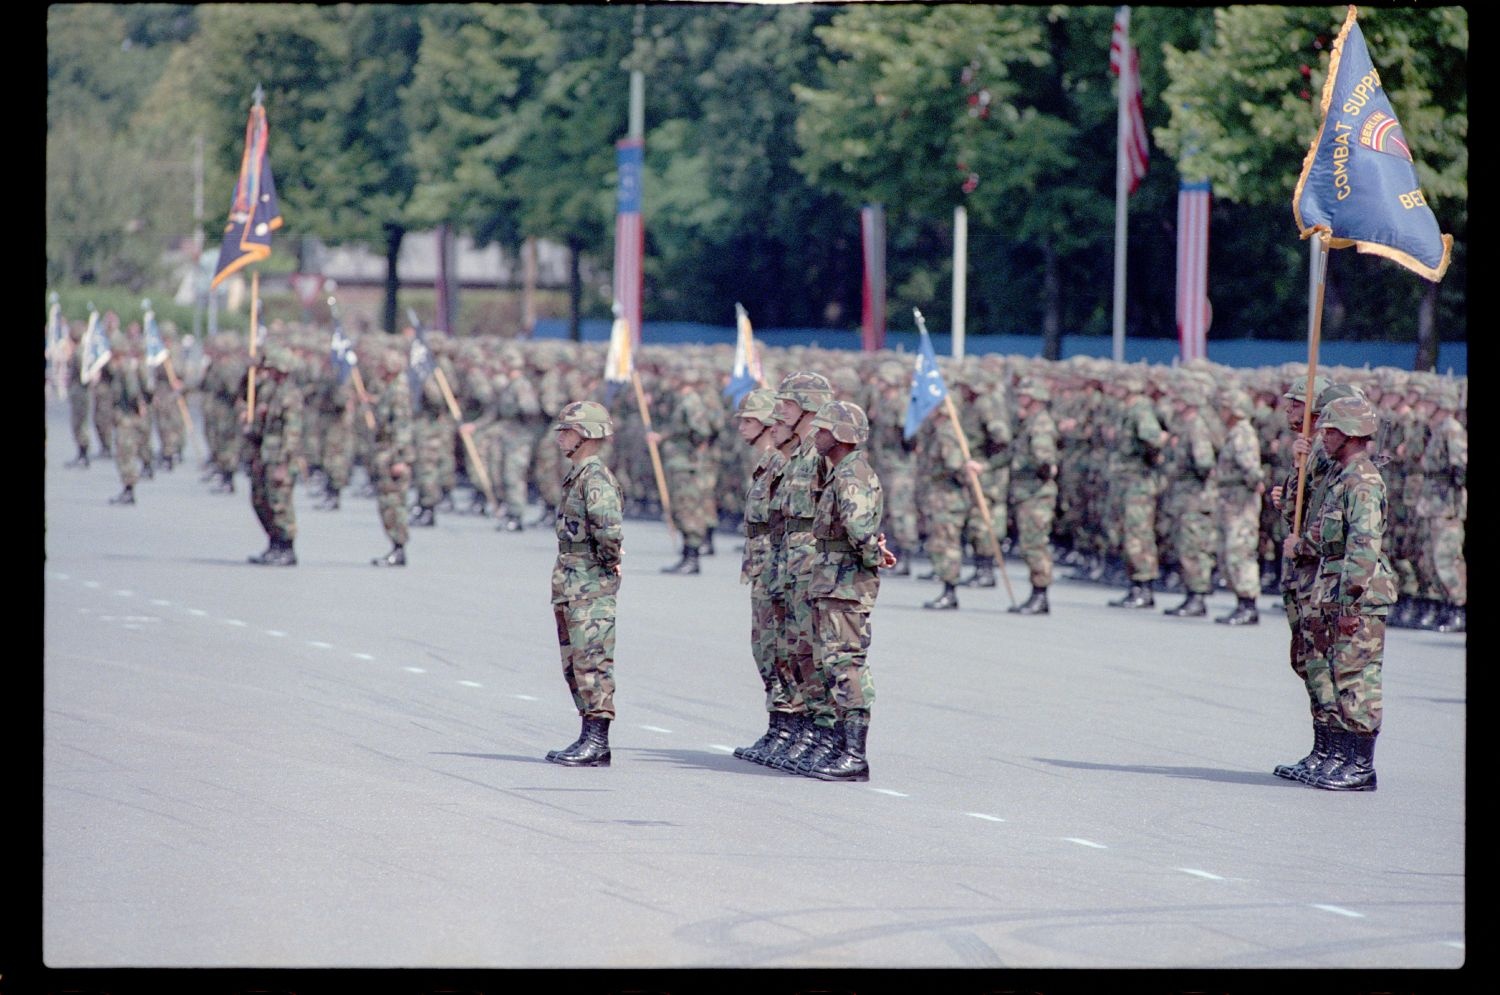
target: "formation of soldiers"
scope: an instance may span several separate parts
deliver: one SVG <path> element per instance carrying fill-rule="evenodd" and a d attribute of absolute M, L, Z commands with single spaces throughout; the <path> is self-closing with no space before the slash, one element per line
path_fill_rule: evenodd
<path fill-rule="evenodd" d="M 1059 362 L 994 354 L 939 361 L 963 435 L 942 406 L 909 439 L 904 430 L 913 365 L 909 354 L 796 348 L 762 348 L 764 383 L 775 386 L 788 372 L 814 371 L 828 378 L 835 399 L 855 402 L 868 415 L 867 455 L 884 488 L 883 532 L 904 576 L 919 551 L 928 555 L 928 578 L 942 585 L 928 608 L 955 611 L 961 588 L 996 588 L 1006 552 L 1024 559 L 1033 591 L 1014 611 L 1042 615 L 1056 564 L 1073 568 L 1074 577 L 1122 587 L 1121 608 L 1153 608 L 1160 592 L 1183 594 L 1164 614 L 1189 618 L 1207 615 L 1206 597 L 1220 587 L 1234 593 L 1237 606 L 1216 621 L 1229 625 L 1257 624 L 1256 596 L 1279 588 L 1286 523 L 1266 495 L 1293 467 L 1285 394 L 1305 365 L 1237 370 L 1203 362 L 1168 368 L 1079 357 Z M 663 570 L 690 577 L 714 550 L 715 529 L 741 526 L 755 453 L 741 441 L 733 402 L 722 394 L 732 365 L 729 346 L 646 346 L 635 353 L 642 392 L 603 381 L 605 345 L 426 333 L 437 374 L 415 383 L 409 375 L 412 335 L 365 334 L 358 340 L 356 376 L 339 377 L 327 329 L 276 322 L 262 334 L 288 388 L 303 402 L 293 445 L 280 435 L 287 471 L 270 475 L 314 489 L 322 509 L 335 510 L 362 467 L 391 548 L 375 563 L 404 565 L 409 533 L 455 513 L 491 515 L 502 532 L 552 524 L 568 465 L 546 434 L 567 402 L 593 398 L 606 406 L 616 430 L 602 444 L 601 457 L 619 482 L 626 517 L 666 518 L 682 540 L 681 558 Z M 1318 372 L 1369 401 L 1379 418 L 1370 454 L 1389 485 L 1386 542 L 1399 587 L 1389 624 L 1455 633 L 1466 629 L 1467 379 L 1395 370 L 1336 368 Z M 115 355 L 92 386 L 69 378 L 77 467 L 89 466 L 90 415 L 99 455 L 114 455 L 127 504 L 140 477 L 181 464 L 185 435 L 175 389 L 143 363 L 139 336 L 106 315 Z M 224 332 L 205 341 L 202 356 L 188 355 L 168 325 L 165 337 L 186 391 L 201 408 L 207 479 L 216 491 L 233 492 L 237 473 L 255 469 L 264 414 L 244 415 L 250 365 L 244 337 Z M 296 530 L 274 482 L 256 505 L 275 552 Z M 281 552 L 260 562 L 295 561 Z"/>

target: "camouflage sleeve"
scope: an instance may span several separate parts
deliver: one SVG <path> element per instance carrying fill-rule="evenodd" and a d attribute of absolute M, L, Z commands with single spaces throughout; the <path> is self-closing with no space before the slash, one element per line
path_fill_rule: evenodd
<path fill-rule="evenodd" d="M 301 450 L 303 443 L 305 406 L 301 392 L 294 387 L 287 391 L 283 415 L 282 442 L 284 458 L 288 460 L 293 459 Z"/>
<path fill-rule="evenodd" d="M 587 521 L 587 532 L 595 547 L 598 563 L 611 571 L 620 562 L 622 549 L 622 505 L 620 491 L 601 463 L 591 469 L 582 482 Z"/>
<path fill-rule="evenodd" d="M 1143 404 L 1138 407 L 1136 416 L 1135 433 L 1137 438 L 1150 453 L 1154 453 L 1163 447 L 1166 441 L 1167 433 L 1163 428 L 1154 410 L 1148 404 Z"/>
<path fill-rule="evenodd" d="M 1055 465 L 1058 459 L 1057 432 L 1055 423 L 1047 411 L 1039 411 L 1033 419 L 1030 428 L 1032 452 L 1037 462 L 1044 465 Z"/>
<path fill-rule="evenodd" d="M 884 506 L 882 485 L 866 459 L 857 457 L 836 471 L 831 486 L 836 495 L 839 515 L 849 542 L 854 548 L 864 566 L 872 568 L 878 567 L 882 559 L 878 537 Z"/>
<path fill-rule="evenodd" d="M 685 395 L 682 407 L 683 422 L 689 436 L 692 445 L 697 446 L 707 442 L 716 434 L 707 406 L 696 393 L 690 392 Z"/>
<path fill-rule="evenodd" d="M 1339 600 L 1342 605 L 1360 605 L 1365 603 L 1380 566 L 1383 536 L 1385 531 L 1385 501 L 1378 475 L 1372 481 L 1367 473 L 1352 481 L 1344 495 L 1344 515 L 1346 526 L 1344 549 L 1340 565 Z"/>
<path fill-rule="evenodd" d="M 1214 468 L 1216 457 L 1209 429 L 1201 418 L 1196 420 L 1191 431 L 1190 448 L 1190 456 L 1192 468 L 1200 479 L 1206 479 Z"/>

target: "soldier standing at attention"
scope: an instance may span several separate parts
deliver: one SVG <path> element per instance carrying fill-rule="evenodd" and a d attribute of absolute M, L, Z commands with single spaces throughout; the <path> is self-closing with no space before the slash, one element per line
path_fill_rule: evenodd
<path fill-rule="evenodd" d="M 874 690 L 866 659 L 871 639 L 870 616 L 879 591 L 879 569 L 893 567 L 897 558 L 886 548 L 884 534 L 878 531 L 884 510 L 882 487 L 863 449 L 870 432 L 864 411 L 851 401 L 830 401 L 812 418 L 813 444 L 830 468 L 825 488 L 819 497 L 813 529 L 818 551 L 808 592 L 812 599 L 818 677 L 828 689 L 836 712 L 835 748 L 812 760 L 806 773 L 826 781 L 868 781 L 869 773 L 866 746 Z"/>
<path fill-rule="evenodd" d="M 1443 608 L 1430 619 L 1419 620 L 1419 626 L 1442 632 L 1466 632 L 1467 569 L 1463 550 L 1467 500 L 1466 480 L 1469 436 L 1455 415 L 1462 409 L 1457 383 L 1435 384 L 1418 407 L 1428 424 L 1427 443 L 1419 457 L 1425 484 L 1417 506 L 1421 575 L 1432 578 Z"/>
<path fill-rule="evenodd" d="M 1210 427 L 1202 412 L 1209 402 L 1209 393 L 1195 380 L 1187 379 L 1179 386 L 1175 410 L 1176 443 L 1179 457 L 1174 463 L 1178 471 L 1167 487 L 1175 510 L 1174 544 L 1186 593 L 1183 603 L 1162 613 L 1172 617 L 1201 617 L 1207 614 L 1206 597 L 1211 593 L 1217 538 L 1215 533 L 1218 492 L 1214 473 L 1217 457 Z"/>
<path fill-rule="evenodd" d="M 68 351 L 66 362 L 67 397 L 69 402 L 71 432 L 78 451 L 77 456 L 64 465 L 88 469 L 90 386 L 82 381 L 82 371 L 85 358 L 81 346 L 83 326 L 75 321 L 69 325 L 68 332 L 71 347 Z"/>
<path fill-rule="evenodd" d="M 1256 599 L 1260 592 L 1259 562 L 1258 557 L 1262 495 L 1265 489 L 1259 438 L 1252 421 L 1254 409 L 1250 395 L 1242 388 L 1232 387 L 1224 391 L 1223 402 L 1229 426 L 1225 444 L 1220 449 L 1215 473 L 1219 487 L 1219 513 L 1222 541 L 1221 568 L 1228 584 L 1237 598 L 1237 607 L 1230 614 L 1215 618 L 1215 622 L 1234 626 L 1259 624 Z"/>
<path fill-rule="evenodd" d="M 557 557 L 551 581 L 551 595 L 564 675 L 583 724 L 578 740 L 561 750 L 548 752 L 546 760 L 568 766 L 610 766 L 608 731 L 615 714 L 613 702 L 616 597 L 620 584 L 622 548 L 622 496 L 618 483 L 598 455 L 604 439 L 614 432 L 607 410 L 598 402 L 584 401 L 566 404 L 556 422 L 556 445 L 572 466 L 566 475 L 556 516 Z"/>
<path fill-rule="evenodd" d="M 144 469 L 149 469 L 149 424 L 148 407 L 152 393 L 144 362 L 133 346 L 120 339 L 114 344 L 102 377 L 108 413 L 111 417 L 116 466 L 123 486 L 119 494 L 109 499 L 110 504 L 131 505 L 135 504 L 134 487 Z"/>
<path fill-rule="evenodd" d="M 267 342 L 258 372 L 253 367 L 249 375 L 256 375 L 255 409 L 245 433 L 252 452 L 250 470 L 252 507 L 269 540 L 269 547 L 257 556 L 249 556 L 249 562 L 262 565 L 293 566 L 297 561 L 292 547 L 297 533 L 293 500 L 296 460 L 301 450 L 304 401 L 300 390 L 289 376 L 295 361 L 288 348 L 278 343 Z"/>
<path fill-rule="evenodd" d="M 712 456 L 709 448 L 716 432 L 709 410 L 697 389 L 697 376 L 690 369 L 674 370 L 674 380 L 665 392 L 668 408 L 660 430 L 648 433 L 648 438 L 659 444 L 671 508 L 673 525 L 683 538 L 682 556 L 677 563 L 660 569 L 664 573 L 691 575 L 700 573 L 699 557 L 712 523 L 710 512 L 713 503 L 712 482 L 709 466 Z"/>
<path fill-rule="evenodd" d="M 959 607 L 956 591 L 962 565 L 962 530 L 972 502 L 967 472 L 981 473 L 984 466 L 974 459 L 965 461 L 956 426 L 943 407 L 937 407 L 930 413 L 917 431 L 915 470 L 918 508 L 925 518 L 926 550 L 933 567 L 933 576 L 944 584 L 942 594 L 922 607 L 937 610 L 953 610 Z"/>
<path fill-rule="evenodd" d="M 1153 583 L 1160 573 L 1156 537 L 1156 507 L 1161 490 L 1160 467 L 1168 437 L 1158 418 L 1141 376 L 1133 372 L 1122 375 L 1128 398 L 1122 427 L 1118 436 L 1116 483 L 1123 491 L 1120 506 L 1124 555 L 1131 585 L 1125 596 L 1109 603 L 1113 606 L 1131 608 L 1154 607 Z"/>
<path fill-rule="evenodd" d="M 1310 785 L 1330 790 L 1375 791 L 1374 746 L 1382 721 L 1381 684 L 1386 615 L 1396 598 L 1395 573 L 1382 547 L 1388 513 L 1385 482 L 1366 451 L 1379 423 L 1373 408 L 1358 395 L 1329 400 L 1317 422 L 1324 449 L 1332 462 L 1331 483 L 1320 513 L 1304 519 L 1302 533 L 1285 539 L 1284 554 L 1300 563 L 1311 558 L 1316 564 L 1314 637 L 1320 657 L 1309 665 L 1309 677 L 1319 690 L 1320 703 L 1330 717 L 1333 735 L 1327 759 L 1304 778 Z"/>
<path fill-rule="evenodd" d="M 767 732 L 750 747 L 737 748 L 733 755 L 761 764 L 765 754 L 782 736 L 782 731 L 790 728 L 791 714 L 804 711 L 795 683 L 782 660 L 778 659 L 778 629 L 774 601 L 769 591 L 770 561 L 773 554 L 771 484 L 787 457 L 775 447 L 774 420 L 775 392 L 766 387 L 748 391 L 741 405 L 738 418 L 738 432 L 755 456 L 744 503 L 745 541 L 740 582 L 750 584 L 752 653 L 765 691 L 765 706 L 769 715 Z"/>
<path fill-rule="evenodd" d="M 1020 424 L 1014 440 L 1010 479 L 1010 498 L 1014 505 L 1013 518 L 1017 525 L 1018 544 L 1029 569 L 1032 591 L 1028 601 L 1008 608 L 1010 612 L 1027 615 L 1050 614 L 1047 593 L 1052 577 L 1053 564 L 1050 541 L 1057 503 L 1058 487 L 1056 480 L 1058 464 L 1057 429 L 1047 408 L 1051 396 L 1046 384 L 1028 377 L 1017 389 L 1017 407 Z"/>
<path fill-rule="evenodd" d="M 377 509 L 384 531 L 393 544 L 388 554 L 371 560 L 373 565 L 406 566 L 404 547 L 409 536 L 405 502 L 411 479 L 414 450 L 410 388 L 404 373 L 407 363 L 402 351 L 393 348 L 387 350 L 381 360 L 379 386 L 373 401 L 375 425 L 371 463 L 368 469 L 376 491 Z"/>

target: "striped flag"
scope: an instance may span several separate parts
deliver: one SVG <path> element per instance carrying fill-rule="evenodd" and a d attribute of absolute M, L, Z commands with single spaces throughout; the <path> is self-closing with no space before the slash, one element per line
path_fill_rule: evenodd
<path fill-rule="evenodd" d="M 1184 361 L 1206 358 L 1206 337 L 1211 318 L 1211 310 L 1207 293 L 1210 194 L 1209 182 L 1183 182 L 1179 185 L 1177 232 L 1177 249 L 1176 312 L 1180 346 L 1180 358 Z"/>
<path fill-rule="evenodd" d="M 756 351 L 751 323 L 744 306 L 737 302 L 735 306 L 737 325 L 737 340 L 730 380 L 722 393 L 731 400 L 733 407 L 737 409 L 746 394 L 758 386 L 765 385 L 759 356 Z"/>
<path fill-rule="evenodd" d="M 1125 110 L 1124 123 L 1121 129 L 1119 153 L 1128 171 L 1128 192 L 1133 194 L 1147 171 L 1149 147 L 1140 88 L 1138 51 L 1129 42 L 1130 7 L 1119 7 L 1115 15 L 1110 52 L 1110 68 L 1112 73 L 1120 78 L 1119 99 Z"/>
<path fill-rule="evenodd" d="M 633 346 L 630 326 L 623 314 L 622 306 L 617 300 L 613 306 L 615 316 L 611 331 L 606 357 L 604 372 L 605 404 L 610 404 L 620 389 L 633 380 Z"/>
<path fill-rule="evenodd" d="M 644 234 L 641 212 L 641 193 L 644 140 L 637 138 L 626 138 L 616 143 L 618 181 L 614 268 L 614 298 L 620 305 L 635 343 L 639 343 L 641 334 Z"/>
<path fill-rule="evenodd" d="M 861 230 L 863 253 L 862 346 L 865 351 L 874 351 L 884 347 L 886 324 L 885 249 L 885 227 L 883 207 L 877 204 L 861 207 Z"/>

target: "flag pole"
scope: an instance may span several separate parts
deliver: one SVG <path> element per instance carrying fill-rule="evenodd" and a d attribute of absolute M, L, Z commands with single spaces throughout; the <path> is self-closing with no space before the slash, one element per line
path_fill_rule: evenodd
<path fill-rule="evenodd" d="M 1125 38 L 1122 48 L 1117 101 L 1117 144 L 1113 298 L 1112 353 L 1115 362 L 1124 362 L 1127 214 L 1128 192 L 1128 167 L 1126 155 L 1126 144 L 1128 139 L 1127 74 L 1130 70 L 1128 37 L 1129 7 L 1123 7 L 1122 12 Z"/>
<path fill-rule="evenodd" d="M 663 510 L 663 518 L 666 525 L 674 548 L 675 548 L 677 531 L 672 523 L 670 499 L 657 443 L 651 437 L 654 431 L 638 370 L 632 364 L 631 377 L 638 406 L 647 435 L 646 439 Z"/>
<path fill-rule="evenodd" d="M 1004 565 L 1004 558 L 994 530 L 992 515 L 976 473 L 968 465 L 972 459 L 966 437 L 952 400 L 951 393 L 945 393 L 944 398 L 945 409 L 950 419 L 957 437 L 965 464 L 965 471 L 973 495 L 980 510 L 997 566 L 1012 606 L 1017 604 L 1014 592 Z M 919 309 L 914 309 L 915 320 L 922 334 L 927 335 L 926 323 Z"/>
<path fill-rule="evenodd" d="M 247 379 L 246 416 L 246 424 L 254 424 L 256 356 L 256 343 L 258 319 L 258 269 L 252 273 L 252 284 L 250 306 L 250 325 L 248 345 L 248 353 L 250 361 L 250 367 Z"/>
<path fill-rule="evenodd" d="M 357 364 L 350 367 L 351 378 L 355 389 L 357 401 L 361 408 L 368 429 L 373 433 L 376 428 L 376 423 L 371 409 L 372 405 Z M 336 296 L 330 294 L 327 300 L 331 315 L 336 324 L 340 321 Z"/>
<path fill-rule="evenodd" d="M 493 491 L 492 484 L 483 462 L 480 458 L 470 434 L 460 430 L 459 434 L 464 444 L 469 461 L 476 473 L 483 492 L 493 508 L 498 508 L 498 502 Z M 465 424 L 461 411 L 442 368 L 435 363 L 433 370 L 437 382 L 450 412 L 461 427 Z"/>
<path fill-rule="evenodd" d="M 1327 232 L 1320 231 L 1313 236 L 1310 248 L 1310 280 L 1312 288 L 1309 317 L 1308 356 L 1308 370 L 1304 395 L 1304 414 L 1301 434 L 1305 438 L 1310 437 L 1316 398 L 1314 391 L 1326 281 L 1326 273 L 1330 242 Z M 1299 464 L 1292 536 L 1300 536 L 1308 460 L 1304 457 Z"/>
<path fill-rule="evenodd" d="M 952 354 L 954 358 L 962 358 L 965 354 L 967 250 L 968 219 L 965 206 L 961 204 L 954 209 L 953 281 L 952 292 Z"/>

